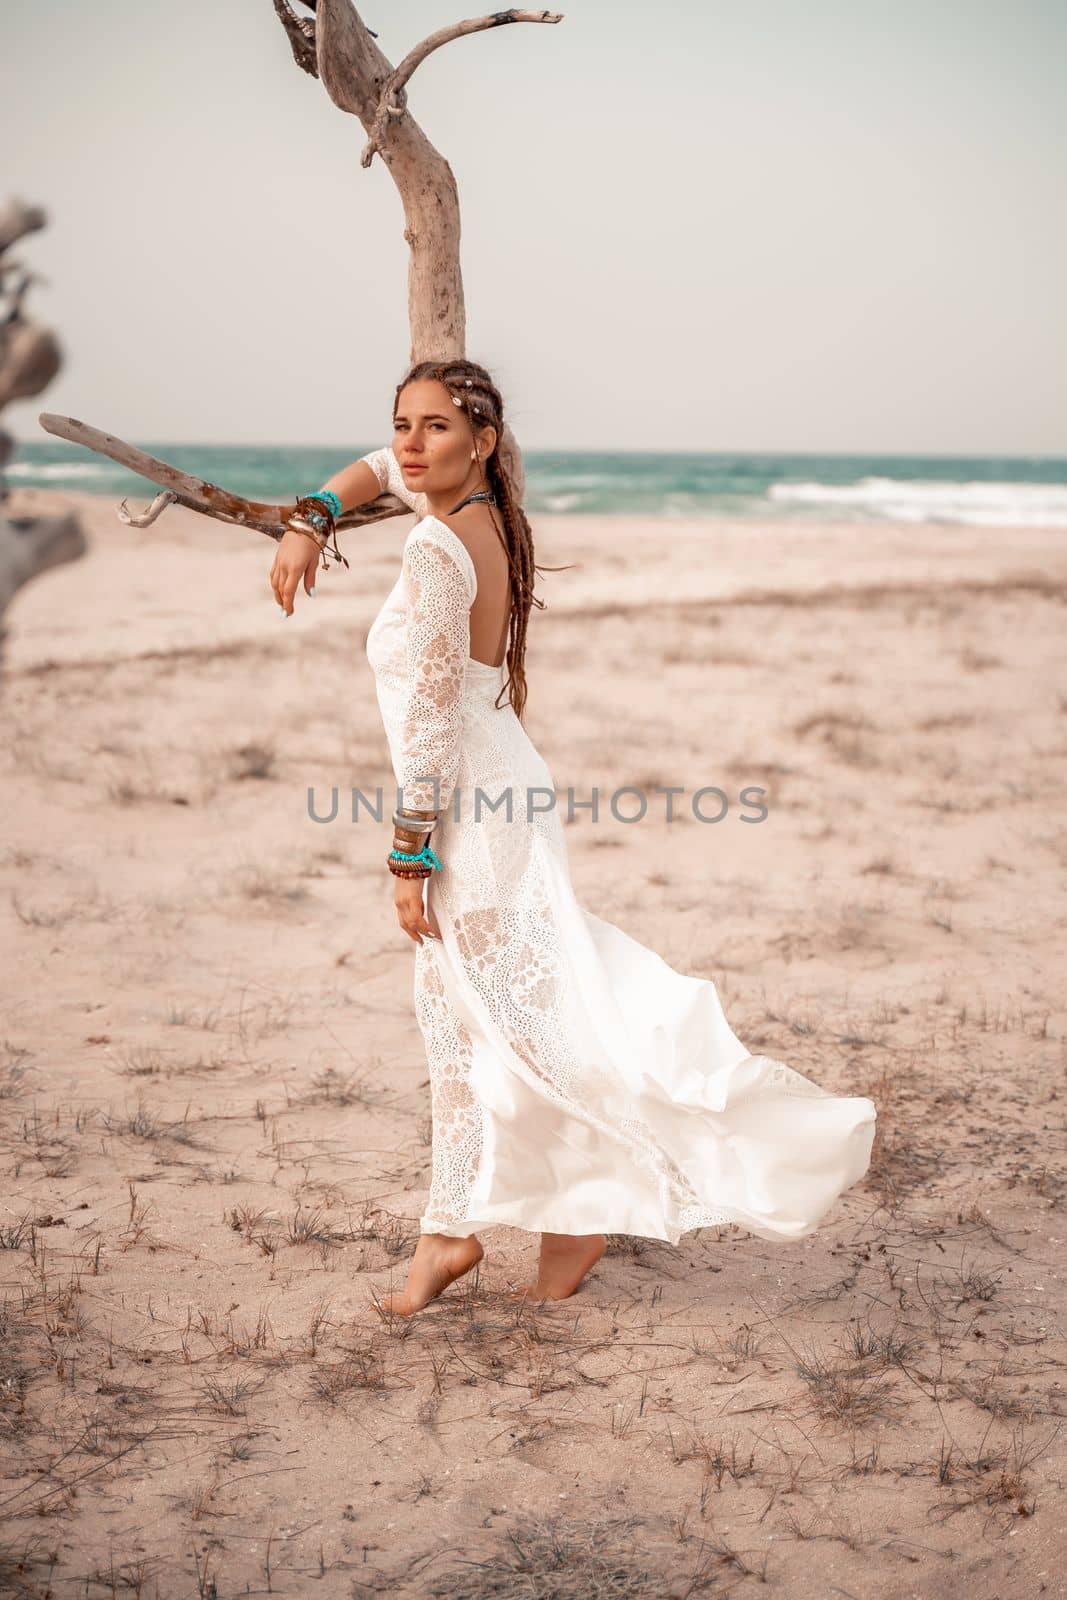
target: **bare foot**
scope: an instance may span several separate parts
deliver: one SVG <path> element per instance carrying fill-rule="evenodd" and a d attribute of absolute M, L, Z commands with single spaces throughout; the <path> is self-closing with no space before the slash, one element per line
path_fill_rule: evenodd
<path fill-rule="evenodd" d="M 443 1234 L 422 1233 L 410 1263 L 404 1290 L 381 1297 L 374 1294 L 371 1303 L 381 1312 L 409 1315 L 422 1308 L 454 1281 L 472 1268 L 484 1255 L 483 1247 L 475 1235 L 459 1238 Z"/>
<path fill-rule="evenodd" d="M 510 1292 L 512 1299 L 566 1299 L 575 1292 L 590 1269 L 601 1257 L 606 1246 L 606 1236 L 602 1234 L 575 1236 L 562 1234 L 542 1233 L 537 1282 Z"/>

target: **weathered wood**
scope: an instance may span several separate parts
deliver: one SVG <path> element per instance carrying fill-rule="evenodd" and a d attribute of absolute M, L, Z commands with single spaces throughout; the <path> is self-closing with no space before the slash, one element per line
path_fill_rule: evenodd
<path fill-rule="evenodd" d="M 80 557 L 87 547 L 78 516 L 63 504 L 62 497 L 51 492 L 45 495 L 32 492 L 13 497 L 14 503 L 4 503 L 4 515 L 0 517 L 0 617 L 18 590 L 33 578 L 57 566 Z"/>
<path fill-rule="evenodd" d="M 129 513 L 125 498 L 118 509 L 119 520 L 131 526 L 144 527 L 154 522 L 167 505 L 176 504 L 226 522 L 264 533 L 276 540 L 282 536 L 295 503 L 255 502 L 186 472 L 78 419 L 45 412 L 38 419 L 45 431 L 107 457 L 140 476 L 161 486 L 167 493 L 156 496 L 145 514 Z M 363 507 L 350 509 L 335 521 L 338 531 L 409 513 L 410 507 L 394 495 L 384 495 Z"/>
<path fill-rule="evenodd" d="M 0 409 L 14 400 L 41 392 L 59 371 L 62 359 L 58 341 L 50 330 L 26 318 L 22 304 L 36 276 L 2 257 L 19 239 L 46 226 L 45 210 L 14 198 L 0 206 L 0 366 Z M 78 518 L 60 498 L 35 495 L 11 496 L 1 474 L 14 449 L 14 441 L 6 431 L 0 430 L 0 619 L 20 588 L 40 574 L 83 555 L 87 544 Z M 6 636 L 0 625 L 0 653 Z M 13 274 L 18 276 L 13 289 L 7 286 Z"/>
<path fill-rule="evenodd" d="M 29 204 L 15 197 L 10 197 L 0 208 L 0 255 L 7 251 L 16 241 L 31 232 L 40 230 L 46 225 L 47 216 L 43 208 Z"/>
<path fill-rule="evenodd" d="M 472 18 L 443 28 L 429 36 L 413 49 L 389 75 L 381 86 L 370 138 L 361 156 L 361 165 L 368 168 L 376 151 L 380 151 L 386 139 L 389 117 L 401 116 L 406 110 L 406 85 L 419 65 L 434 51 L 448 43 L 472 33 L 515 23 L 555 23 L 562 20 L 562 14 L 543 11 L 509 9 L 478 18 Z"/>
<path fill-rule="evenodd" d="M 34 323 L 17 320 L 8 324 L 0 334 L 2 353 L 0 360 L 0 410 L 12 401 L 40 393 L 59 372 L 62 360 L 59 344 L 51 330 Z"/>
<path fill-rule="evenodd" d="M 466 34 L 516 22 L 557 23 L 563 14 L 544 10 L 507 10 L 453 25 L 428 36 L 394 69 L 348 0 L 317 0 L 312 28 L 316 44 L 317 74 L 338 109 L 358 117 L 369 137 L 360 160 L 364 167 L 379 152 L 398 188 L 405 216 L 404 236 L 409 246 L 408 305 L 411 361 L 456 358 L 466 355 L 466 314 L 460 258 L 460 220 L 458 191 L 450 165 L 425 135 L 406 106 L 406 84 L 421 61 L 440 46 Z M 525 474 L 521 451 L 509 424 L 505 423 L 497 448 L 520 504 L 525 496 Z"/>
<path fill-rule="evenodd" d="M 379 153 L 397 186 L 405 217 L 404 236 L 409 246 L 408 303 L 411 361 L 459 359 L 465 355 L 466 317 L 459 248 L 460 228 L 458 190 L 449 164 L 427 138 L 407 108 L 407 85 L 422 60 L 445 44 L 470 34 L 514 23 L 557 23 L 563 14 L 544 10 L 506 10 L 452 24 L 426 37 L 394 69 L 349 0 L 302 0 L 315 17 L 297 18 L 287 0 L 271 0 L 299 68 L 320 81 L 337 108 L 359 119 L 367 135 L 360 162 L 366 168 Z M 193 477 L 77 419 L 42 413 L 40 421 L 45 430 L 111 457 L 164 489 L 141 514 L 130 513 L 125 499 L 118 508 L 119 519 L 137 528 L 151 526 L 168 505 L 177 503 L 219 520 L 246 526 L 279 539 L 291 507 L 249 501 L 227 489 Z M 526 489 L 522 453 L 507 422 L 498 442 L 501 463 L 521 504 Z M 340 517 L 337 530 L 403 514 L 410 509 L 390 494 Z"/>

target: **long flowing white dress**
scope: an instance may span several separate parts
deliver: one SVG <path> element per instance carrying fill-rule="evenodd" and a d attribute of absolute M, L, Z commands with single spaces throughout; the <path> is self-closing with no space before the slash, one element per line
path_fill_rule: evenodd
<path fill-rule="evenodd" d="M 782 1062 L 749 1052 L 730 1029 L 713 982 L 673 970 L 658 954 L 577 903 L 551 774 L 502 690 L 508 671 L 469 657 L 469 616 L 477 585 L 474 563 L 462 541 L 406 486 L 391 448 L 365 455 L 380 483 L 422 515 L 405 539 L 400 575 L 372 624 L 365 644 L 403 805 L 441 811 L 431 844 L 443 867 L 427 879 L 427 901 L 443 936 L 414 946 L 414 1001 L 429 1064 L 432 1123 L 431 1182 L 420 1230 L 462 1237 L 496 1224 L 577 1235 L 611 1231 L 676 1242 L 690 1229 L 732 1223 L 769 1241 L 793 1240 L 813 1232 L 836 1199 L 868 1171 L 877 1111 L 870 1098 L 833 1095 Z"/>

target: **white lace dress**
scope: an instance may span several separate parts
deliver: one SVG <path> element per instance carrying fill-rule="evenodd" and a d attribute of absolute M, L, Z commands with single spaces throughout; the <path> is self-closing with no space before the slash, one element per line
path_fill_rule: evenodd
<path fill-rule="evenodd" d="M 427 899 L 443 938 L 414 945 L 414 1002 L 429 1064 L 432 1122 L 432 1177 L 420 1231 L 462 1236 L 498 1224 L 570 1234 L 613 1232 L 676 1242 L 689 1229 L 731 1223 L 772 1242 L 800 1238 L 814 1231 L 837 1197 L 867 1172 L 875 1128 L 875 1104 L 866 1097 L 833 1095 L 780 1061 L 748 1052 L 726 1022 L 714 983 L 673 970 L 658 954 L 577 903 L 570 879 L 563 823 L 555 805 L 552 775 L 502 691 L 508 671 L 469 656 L 469 614 L 477 586 L 474 564 L 462 541 L 406 486 L 391 448 L 365 455 L 380 483 L 422 515 L 405 540 L 400 574 L 371 627 L 366 644 L 397 782 L 408 807 L 442 811 L 430 843 L 443 866 L 427 879 Z"/>

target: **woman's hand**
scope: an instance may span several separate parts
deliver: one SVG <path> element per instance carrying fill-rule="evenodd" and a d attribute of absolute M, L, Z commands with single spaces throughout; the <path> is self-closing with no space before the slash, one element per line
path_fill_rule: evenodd
<path fill-rule="evenodd" d="M 287 615 L 292 615 L 295 593 L 302 577 L 305 591 L 309 594 L 314 585 L 321 554 L 316 542 L 307 535 L 290 528 L 286 530 L 278 544 L 269 579 L 275 598 Z"/>
<path fill-rule="evenodd" d="M 395 877 L 394 901 L 400 925 L 417 944 L 423 944 L 423 935 L 440 940 L 440 930 L 435 917 L 424 910 L 423 897 L 425 879 Z"/>

